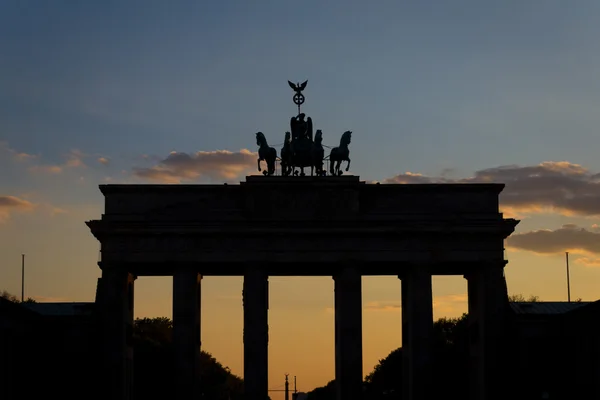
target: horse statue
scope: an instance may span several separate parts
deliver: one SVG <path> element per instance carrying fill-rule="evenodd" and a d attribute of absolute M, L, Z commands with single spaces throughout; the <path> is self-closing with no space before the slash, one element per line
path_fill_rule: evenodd
<path fill-rule="evenodd" d="M 351 131 L 347 131 L 342 134 L 340 141 L 340 145 L 337 147 L 335 147 L 331 150 L 329 158 L 330 164 L 330 175 L 342 175 L 341 166 L 342 161 L 347 161 L 347 166 L 345 171 L 348 171 L 350 166 L 349 149 L 348 147 L 351 141 Z"/>
<path fill-rule="evenodd" d="M 266 161 L 267 166 L 267 170 L 263 171 L 263 175 L 273 175 L 275 172 L 275 162 L 277 158 L 277 152 L 275 148 L 269 146 L 265 137 L 262 132 L 256 132 L 257 145 L 259 146 L 257 163 L 259 173 L 261 170 L 261 161 Z"/>
<path fill-rule="evenodd" d="M 312 154 L 311 177 L 313 174 L 313 169 L 317 176 L 323 176 L 325 173 L 323 166 L 324 154 L 324 149 L 322 145 L 322 132 L 320 129 L 316 131 L 313 144 L 312 150 Z"/>
<path fill-rule="evenodd" d="M 281 156 L 280 161 L 282 176 L 289 176 L 293 169 L 292 164 L 292 155 L 291 140 L 291 136 L 290 132 L 286 132 L 285 135 L 284 144 L 281 150 Z"/>

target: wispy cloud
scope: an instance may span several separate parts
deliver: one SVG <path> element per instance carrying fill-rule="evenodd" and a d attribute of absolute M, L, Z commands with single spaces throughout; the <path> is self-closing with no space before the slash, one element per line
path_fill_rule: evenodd
<path fill-rule="evenodd" d="M 49 163 L 40 156 L 19 151 L 9 146 L 8 142 L 0 142 L 0 152 L 8 155 L 8 158 L 18 163 L 22 163 L 30 172 L 37 174 L 46 174 L 57 175 L 69 170 L 81 169 L 89 167 L 86 160 L 94 159 L 100 164 L 107 166 L 109 163 L 109 158 L 98 155 L 86 153 L 77 149 L 73 149 L 65 153 L 62 162 L 53 163 Z"/>
<path fill-rule="evenodd" d="M 445 316 L 448 317 L 456 317 L 467 311 L 468 298 L 468 294 L 452 294 L 454 295 L 434 296 L 433 299 L 433 311 L 436 318 Z M 363 304 L 363 312 L 401 312 L 402 308 L 401 302 L 399 301 L 371 301 Z M 329 307 L 325 309 L 325 313 L 335 313 L 334 307 Z"/>
<path fill-rule="evenodd" d="M 581 257 L 577 259 L 576 258 L 576 262 L 583 265 L 587 267 L 600 267 L 600 258 L 593 258 Z"/>
<path fill-rule="evenodd" d="M 401 309 L 401 304 L 398 300 L 397 302 L 391 301 L 372 301 L 364 304 L 362 308 L 366 311 L 396 311 Z"/>
<path fill-rule="evenodd" d="M 12 213 L 21 212 L 27 212 L 32 210 L 35 208 L 35 204 L 34 204 L 29 201 L 15 196 L 5 195 L 0 195 L 0 223 L 6 222 L 10 217 Z"/>
<path fill-rule="evenodd" d="M 68 213 L 68 211 L 62 208 L 60 208 L 46 202 L 33 202 L 26 199 L 26 196 L 0 195 L 0 224 L 6 223 L 13 215 L 18 214 L 33 212 L 52 217 Z"/>
<path fill-rule="evenodd" d="M 29 169 L 31 172 L 36 173 L 59 174 L 63 172 L 67 169 L 80 168 L 85 168 L 86 164 L 84 163 L 84 159 L 86 156 L 84 153 L 78 150 L 71 150 L 65 157 L 65 162 L 58 164 L 40 164 L 32 165 Z"/>
<path fill-rule="evenodd" d="M 434 318 L 447 317 L 455 317 L 459 316 L 468 311 L 468 296 L 465 292 L 465 294 L 456 294 L 440 296 L 434 296 L 433 303 Z"/>
<path fill-rule="evenodd" d="M 36 159 L 37 157 L 36 155 L 30 154 L 24 152 L 20 152 L 10 147 L 8 143 L 5 141 L 0 141 L 0 151 L 6 153 L 8 153 L 11 158 L 17 161 L 26 161 Z"/>

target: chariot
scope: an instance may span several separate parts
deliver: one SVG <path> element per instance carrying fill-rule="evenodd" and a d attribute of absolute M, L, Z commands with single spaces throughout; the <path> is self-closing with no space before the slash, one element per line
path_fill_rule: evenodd
<path fill-rule="evenodd" d="M 324 176 L 328 172 L 323 168 L 325 159 L 322 141 L 322 130 L 317 130 L 313 137 L 313 120 L 300 111 L 300 105 L 304 103 L 305 98 L 302 92 L 306 86 L 307 81 L 301 84 L 295 84 L 289 81 L 290 88 L 295 89 L 294 102 L 298 107 L 298 115 L 290 119 L 290 131 L 286 132 L 280 159 L 281 171 L 282 176 L 305 176 L 304 168 L 311 167 L 311 176 Z M 329 157 L 329 175 L 341 175 L 341 161 L 347 161 L 346 171 L 350 170 L 349 147 L 352 131 L 347 131 L 342 134 L 339 147 L 332 147 Z M 256 135 L 259 148 L 258 170 L 261 171 L 260 162 L 264 160 L 267 164 L 267 169 L 262 174 L 272 176 L 275 172 L 275 163 L 278 158 L 276 149 L 269 146 L 263 133 L 259 131 Z"/>

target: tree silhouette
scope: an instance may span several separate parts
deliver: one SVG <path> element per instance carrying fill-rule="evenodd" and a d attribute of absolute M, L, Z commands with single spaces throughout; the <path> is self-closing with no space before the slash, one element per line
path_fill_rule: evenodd
<path fill-rule="evenodd" d="M 402 376 L 403 372 L 402 347 L 394 350 L 385 358 L 380 360 L 371 373 L 365 377 L 366 391 L 366 397 L 369 399 L 400 399 L 402 395 Z"/>
<path fill-rule="evenodd" d="M 1 293 L 0 291 L 0 297 L 15 303 L 21 303 L 21 301 L 14 295 L 5 290 L 4 289 Z M 29 297 L 22 302 L 24 303 L 37 303 L 37 301 L 30 297 Z"/>
<path fill-rule="evenodd" d="M 434 398 L 455 399 L 460 399 L 468 397 L 467 388 L 468 354 L 468 334 L 467 313 L 458 318 L 441 318 L 433 323 L 433 351 L 434 355 L 433 374 L 434 385 L 432 394 Z M 402 383 L 403 369 L 402 348 L 396 348 L 385 358 L 380 360 L 372 372 L 365 377 L 365 400 L 394 400 L 402 398 Z M 308 400 L 335 400 L 335 394 L 334 381 L 330 381 L 326 386 L 315 389 L 308 393 Z"/>
<path fill-rule="evenodd" d="M 156 318 L 143 318 L 134 320 L 133 346 L 134 350 L 134 395 L 136 399 L 143 400 L 150 398 L 168 398 L 172 396 L 174 376 L 172 367 L 173 363 L 172 335 L 173 323 L 171 319 L 164 317 Z M 200 377 L 202 384 L 203 398 L 218 400 L 235 400 L 243 398 L 243 381 L 220 363 L 209 353 L 201 350 L 200 359 Z"/>
<path fill-rule="evenodd" d="M 307 394 L 307 400 L 328 400 L 336 398 L 335 380 L 330 380 L 325 386 L 317 388 Z"/>
<path fill-rule="evenodd" d="M 526 298 L 521 294 L 516 294 L 512 295 L 508 296 L 510 302 L 539 302 L 539 296 L 531 295 L 527 298 Z"/>

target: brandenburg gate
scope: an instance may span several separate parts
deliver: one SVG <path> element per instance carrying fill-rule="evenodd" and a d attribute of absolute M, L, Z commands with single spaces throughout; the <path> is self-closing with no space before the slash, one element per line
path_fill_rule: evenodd
<path fill-rule="evenodd" d="M 267 161 L 266 176 L 249 176 L 238 185 L 100 185 L 106 204 L 101 219 L 86 222 L 101 245 L 101 277 L 98 282 L 97 306 L 101 320 L 102 352 L 102 389 L 107 400 L 128 400 L 132 398 L 133 351 L 132 342 L 134 283 L 137 276 L 173 276 L 174 399 L 198 399 L 203 391 L 198 368 L 201 343 L 201 285 L 203 276 L 243 276 L 244 352 L 244 382 L 246 399 L 264 400 L 268 399 L 268 276 L 332 276 L 335 289 L 335 378 L 338 400 L 360 400 L 363 394 L 361 277 L 371 275 L 397 275 L 402 307 L 403 378 L 404 400 L 430 399 L 433 355 L 432 275 L 462 275 L 468 280 L 469 345 L 470 349 L 469 391 L 471 400 L 499 399 L 502 387 L 504 311 L 508 301 L 504 276 L 504 240 L 513 232 L 518 220 L 502 218 L 498 198 L 504 184 L 369 184 L 352 175 L 342 175 L 337 160 L 348 161 L 350 135 L 347 131 L 329 156 L 330 174 L 323 167 L 323 152 L 314 151 L 322 131 L 312 138 L 312 122 L 302 114 L 292 119 L 291 143 L 286 140 L 288 154 L 281 153 L 281 175 L 276 175 L 271 152 L 262 150 L 267 140 L 257 133 L 260 159 Z M 304 175 L 303 167 L 313 167 L 317 174 Z M 295 84 L 296 100 L 303 87 Z"/>

